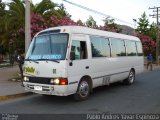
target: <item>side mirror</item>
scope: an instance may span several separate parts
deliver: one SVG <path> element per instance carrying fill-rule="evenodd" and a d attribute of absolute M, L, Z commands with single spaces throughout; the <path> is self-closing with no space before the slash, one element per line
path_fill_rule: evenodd
<path fill-rule="evenodd" d="M 73 66 L 73 62 L 71 60 L 69 63 L 69 66 Z"/>
<path fill-rule="evenodd" d="M 72 61 L 69 62 L 69 66 L 73 66 L 73 60 L 75 60 L 75 52 L 71 52 L 70 55 L 70 60 Z"/>

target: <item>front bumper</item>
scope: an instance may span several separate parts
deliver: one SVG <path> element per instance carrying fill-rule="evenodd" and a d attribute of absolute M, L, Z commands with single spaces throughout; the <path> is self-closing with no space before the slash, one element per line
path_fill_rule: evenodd
<path fill-rule="evenodd" d="M 33 92 L 39 94 L 53 95 L 62 96 L 66 96 L 72 94 L 74 93 L 69 93 L 68 91 L 68 87 L 70 86 L 66 85 L 53 85 L 41 84 L 37 83 L 23 82 L 26 92 L 27 91 Z M 37 90 L 36 91 L 35 86 L 38 86 L 42 88 L 41 90 Z"/>

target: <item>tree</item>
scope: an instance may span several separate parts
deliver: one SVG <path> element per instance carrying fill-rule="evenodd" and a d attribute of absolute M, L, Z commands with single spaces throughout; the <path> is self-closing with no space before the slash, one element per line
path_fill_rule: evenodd
<path fill-rule="evenodd" d="M 157 35 L 156 37 L 157 31 L 157 27 L 156 23 L 153 22 L 149 27 L 149 31 L 148 34 L 155 42 Z"/>
<path fill-rule="evenodd" d="M 81 26 L 85 26 L 85 23 L 84 23 L 79 19 L 77 22 L 78 25 Z"/>
<path fill-rule="evenodd" d="M 110 19 L 109 17 L 107 18 L 106 18 L 102 21 L 104 21 L 104 26 L 100 26 L 98 29 L 107 31 L 116 32 L 118 33 L 122 31 L 122 29 L 118 27 L 118 26 L 114 21 L 114 19 Z"/>
<path fill-rule="evenodd" d="M 23 1 L 19 0 L 12 0 L 12 2 L 10 2 L 8 6 L 9 6 L 10 20 L 11 18 L 12 24 L 12 32 L 10 41 L 9 41 L 12 46 L 9 48 L 13 48 L 9 51 L 13 52 L 18 49 L 19 49 L 19 51 L 23 52 L 24 50 L 24 33 L 22 34 L 20 34 L 20 31 L 24 30 L 25 22 L 25 6 Z"/>
<path fill-rule="evenodd" d="M 32 13 L 36 13 L 42 15 L 45 20 L 46 18 L 46 20 L 50 18 L 52 16 L 56 16 L 60 18 L 62 18 L 68 15 L 63 4 L 59 5 L 55 3 L 50 0 L 42 0 L 41 2 L 35 5 L 33 3 L 31 9 L 32 9 Z"/>
<path fill-rule="evenodd" d="M 11 22 L 9 11 L 7 10 L 5 10 L 6 5 L 2 2 L 0 2 L 0 46 L 4 46 L 3 47 L 5 50 L 6 51 L 2 54 L 4 54 L 8 51 L 9 45 L 8 47 L 9 43 L 9 39 L 11 38 L 10 36 L 12 29 L 11 28 L 12 24 L 11 26 L 12 20 Z"/>
<path fill-rule="evenodd" d="M 148 34 L 149 28 L 149 19 L 148 21 L 145 11 L 141 16 L 141 18 L 139 18 L 138 25 L 137 29 L 136 30 L 137 32 L 142 33 L 146 35 Z"/>
<path fill-rule="evenodd" d="M 1 34 L 0 38 L 1 40 L 0 44 L 3 45 L 3 46 L 6 50 L 7 51 L 11 54 L 15 51 L 13 50 L 16 49 L 21 46 L 21 41 L 23 41 L 23 39 L 20 39 L 17 35 L 16 33 L 18 29 L 22 28 L 24 25 L 24 18 L 25 14 L 24 12 L 25 10 L 23 2 L 19 0 L 13 0 L 8 4 L 7 4 L 9 8 L 8 10 L 5 10 L 5 7 L 2 8 L 4 9 L 1 15 L 0 22 L 1 26 L 0 28 Z M 2 12 L 2 9 L 1 10 Z"/>
<path fill-rule="evenodd" d="M 5 10 L 6 5 L 2 2 L 0 0 L 0 61 L 3 60 L 3 55 L 5 55 L 8 51 L 10 35 L 11 31 L 10 32 L 11 28 L 11 23 L 10 23 L 11 21 L 9 15 L 9 11 L 7 10 Z"/>
<path fill-rule="evenodd" d="M 25 23 L 25 5 L 23 1 L 21 0 L 10 0 L 12 1 L 8 4 L 6 5 L 10 8 L 7 10 L 5 10 L 5 6 L 6 6 L 4 3 L 0 2 L 0 45 L 3 45 L 3 47 L 8 49 L 8 51 L 12 52 L 16 49 L 19 49 L 24 52 L 24 47 L 25 41 L 24 37 L 25 37 L 24 33 Z M 31 22 L 32 26 L 31 30 L 33 31 L 32 34 L 32 36 L 39 31 L 49 27 L 50 25 L 51 24 L 47 21 L 50 20 L 51 22 L 50 18 L 54 16 L 58 18 L 56 19 L 60 19 L 64 18 L 67 14 L 68 17 L 70 15 L 65 11 L 65 7 L 61 4 L 61 5 L 54 3 L 50 0 L 42 0 L 39 4 L 33 5 L 32 3 L 31 7 L 33 15 L 35 15 L 35 17 L 34 18 L 31 14 L 32 24 Z M 53 26 L 58 26 L 59 22 L 58 21 L 60 20 L 56 20 L 56 21 Z M 37 26 L 37 28 L 34 27 L 35 23 Z M 40 18 L 39 21 L 36 19 Z"/>
<path fill-rule="evenodd" d="M 87 27 L 93 28 L 97 28 L 98 26 L 97 27 L 96 22 L 91 15 L 90 17 L 89 15 L 89 19 L 87 19 L 86 24 Z"/>
<path fill-rule="evenodd" d="M 62 18 L 68 16 L 66 17 L 71 18 L 71 16 L 66 10 L 66 9 L 63 4 L 59 4 L 61 5 L 58 5 L 57 14 L 55 14 L 56 16 Z"/>

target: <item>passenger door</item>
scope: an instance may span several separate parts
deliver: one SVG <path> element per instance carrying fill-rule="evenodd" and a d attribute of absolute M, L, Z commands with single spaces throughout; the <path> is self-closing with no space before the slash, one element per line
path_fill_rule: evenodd
<path fill-rule="evenodd" d="M 89 74 L 90 72 L 89 73 L 90 68 L 88 58 L 88 49 L 87 36 L 85 35 L 72 35 L 71 41 L 70 58 L 68 65 L 68 75 L 69 83 L 74 83 L 72 84 L 78 83 L 81 78 L 85 75 Z"/>

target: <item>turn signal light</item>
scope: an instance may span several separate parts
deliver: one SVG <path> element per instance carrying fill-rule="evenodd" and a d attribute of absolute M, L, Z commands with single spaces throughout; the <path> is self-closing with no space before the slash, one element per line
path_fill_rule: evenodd
<path fill-rule="evenodd" d="M 60 80 L 59 86 L 60 85 L 68 85 L 68 79 L 63 78 L 61 79 Z"/>

